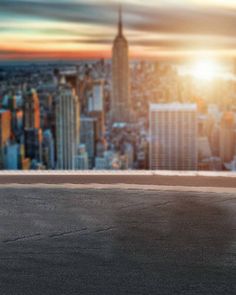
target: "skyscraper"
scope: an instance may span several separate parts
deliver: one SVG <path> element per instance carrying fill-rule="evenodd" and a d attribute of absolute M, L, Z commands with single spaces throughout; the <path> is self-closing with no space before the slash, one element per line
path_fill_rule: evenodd
<path fill-rule="evenodd" d="M 25 129 L 24 135 L 25 147 L 25 154 L 26 158 L 34 159 L 35 160 L 39 163 L 43 162 L 42 161 L 42 139 L 43 141 L 42 133 L 42 129 L 38 128 L 28 128 L 30 129 Z"/>
<path fill-rule="evenodd" d="M 228 111 L 223 114 L 221 119 L 220 126 L 219 142 L 220 144 L 220 156 L 223 162 L 224 163 L 228 163 L 232 161 L 235 155 L 236 146 L 235 135 L 235 124 L 234 113 Z"/>
<path fill-rule="evenodd" d="M 35 128 L 38 129 L 40 128 L 40 108 L 39 99 L 37 93 L 34 89 L 30 89 L 26 94 L 24 98 L 24 128 L 27 129 Z"/>
<path fill-rule="evenodd" d="M 94 80 L 92 86 L 92 93 L 89 98 L 88 109 L 88 115 L 93 118 L 97 120 L 96 126 L 97 124 L 97 132 L 99 139 L 102 139 L 104 135 L 105 129 L 105 123 L 104 104 L 104 81 L 102 80 Z"/>
<path fill-rule="evenodd" d="M 121 9 L 120 7 L 119 12 L 118 33 L 115 39 L 113 44 L 112 55 L 112 89 L 111 112 L 111 118 L 112 122 L 125 122 L 129 121 L 130 115 L 129 113 L 130 109 L 129 81 L 129 66 L 128 47 L 128 43 L 126 39 L 123 34 L 122 15 Z"/>
<path fill-rule="evenodd" d="M 4 167 L 4 150 L 10 140 L 11 134 L 11 112 L 8 110 L 0 109 L 0 169 L 3 169 Z"/>
<path fill-rule="evenodd" d="M 91 117 L 82 117 L 81 115 L 80 122 L 80 143 L 85 145 L 87 153 L 88 153 L 89 164 L 89 168 L 93 168 L 94 164 L 94 160 L 96 151 L 96 143 L 98 139 L 98 134 L 97 123 L 98 123 L 96 119 Z"/>
<path fill-rule="evenodd" d="M 80 170 L 88 170 L 89 168 L 89 164 L 88 153 L 87 153 L 85 144 L 80 144 L 78 150 L 78 156 L 76 156 L 76 168 Z"/>
<path fill-rule="evenodd" d="M 151 104 L 149 113 L 150 143 L 150 169 L 156 170 L 197 170 L 197 106 L 194 104 L 188 104 L 173 103 L 169 104 Z"/>
<path fill-rule="evenodd" d="M 34 89 L 29 89 L 31 90 L 28 90 L 24 97 L 24 130 L 25 152 L 25 156 L 33 160 L 33 159 L 39 163 L 42 161 L 42 131 L 40 127 L 40 106 L 39 99 L 37 93 Z"/>
<path fill-rule="evenodd" d="M 55 152 L 54 143 L 54 139 L 52 133 L 50 129 L 46 129 L 43 133 L 43 162 L 47 169 L 54 169 L 55 167 L 55 161 L 54 150 Z"/>
<path fill-rule="evenodd" d="M 92 93 L 89 98 L 88 103 L 88 112 L 104 112 L 104 81 L 102 80 L 94 80 L 92 84 Z"/>
<path fill-rule="evenodd" d="M 56 107 L 56 140 L 57 162 L 57 169 L 68 170 L 75 169 L 75 164 L 77 152 L 79 141 L 79 135 L 80 117 L 78 97 L 75 95 L 75 91 L 68 85 L 61 85 L 59 89 L 59 93 L 57 102 Z"/>

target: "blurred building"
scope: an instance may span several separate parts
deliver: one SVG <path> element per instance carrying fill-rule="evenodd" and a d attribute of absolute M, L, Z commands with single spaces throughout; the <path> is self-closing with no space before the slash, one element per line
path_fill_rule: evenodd
<path fill-rule="evenodd" d="M 104 81 L 102 80 L 94 80 L 92 86 L 92 92 L 88 99 L 88 115 L 91 117 L 96 119 L 96 128 L 97 128 L 96 132 L 99 139 L 102 140 L 104 136 L 105 130 L 105 123 L 104 102 Z"/>
<path fill-rule="evenodd" d="M 194 104 L 187 104 L 173 103 L 171 104 L 151 104 L 149 112 L 150 149 L 149 157 L 150 163 L 150 169 L 157 170 L 197 170 L 197 151 L 198 153 L 197 144 L 197 106 Z"/>
<path fill-rule="evenodd" d="M 199 137 L 198 140 L 198 160 L 201 160 L 212 157 L 212 152 L 210 146 L 209 141 L 207 137 Z"/>
<path fill-rule="evenodd" d="M 87 117 L 81 117 L 80 120 L 80 142 L 85 145 L 89 160 L 89 168 L 93 168 L 95 159 L 96 149 L 96 143 L 98 139 L 97 128 L 97 121 L 95 118 Z"/>
<path fill-rule="evenodd" d="M 234 156 L 234 158 L 232 162 L 230 163 L 226 163 L 225 165 L 227 169 L 233 172 L 236 172 L 236 156 Z"/>
<path fill-rule="evenodd" d="M 34 160 L 38 163 L 42 163 L 42 140 L 43 140 L 41 127 L 40 124 L 40 106 L 39 99 L 37 93 L 34 89 L 29 89 L 31 90 L 27 90 L 24 96 L 24 108 L 23 106 L 24 114 L 24 135 L 25 153 L 25 157 Z M 19 123 L 20 125 L 20 120 Z"/>
<path fill-rule="evenodd" d="M 220 126 L 219 140 L 220 142 L 220 156 L 223 162 L 224 163 L 228 163 L 232 161 L 234 157 L 235 153 L 235 147 L 236 143 L 235 136 L 235 125 L 234 113 L 232 112 L 225 112 L 222 116 Z"/>
<path fill-rule="evenodd" d="M 55 148 L 54 145 L 54 141 L 52 133 L 50 129 L 48 129 L 43 132 L 43 164 L 45 165 L 46 169 L 54 169 L 55 167 L 55 156 L 54 152 Z"/>
<path fill-rule="evenodd" d="M 40 108 L 39 99 L 37 93 L 34 89 L 28 90 L 24 97 L 24 128 L 27 129 L 35 128 L 36 129 L 40 128 Z"/>
<path fill-rule="evenodd" d="M 119 15 L 118 34 L 115 39 L 113 44 L 112 55 L 112 89 L 111 112 L 111 116 L 112 122 L 127 122 L 130 117 L 130 107 L 129 70 L 128 44 L 126 39 L 123 34 L 122 21 L 121 9 L 120 8 Z"/>
<path fill-rule="evenodd" d="M 109 165 L 108 167 L 107 162 L 105 158 L 103 157 L 96 157 L 95 160 L 95 169 L 98 170 L 105 170 L 109 169 Z"/>
<path fill-rule="evenodd" d="M 85 144 L 80 144 L 78 150 L 78 155 L 76 157 L 76 169 L 83 170 L 88 170 L 89 168 L 89 164 L 88 153 L 87 153 Z"/>
<path fill-rule="evenodd" d="M 79 142 L 80 115 L 78 96 L 75 95 L 75 92 L 71 86 L 65 85 L 61 85 L 59 90 L 56 107 L 56 141 L 57 163 L 57 169 L 67 170 L 68 169 L 75 169 L 75 158 L 77 154 L 77 149 Z"/>
<path fill-rule="evenodd" d="M 20 141 L 20 137 L 22 136 L 24 128 L 23 129 L 24 124 L 23 126 L 24 115 L 22 110 L 18 110 L 13 112 L 12 113 L 12 131 L 14 135 L 14 136 L 18 142 Z"/>
<path fill-rule="evenodd" d="M 26 158 L 21 161 L 21 167 L 20 165 L 21 170 L 29 170 L 31 167 L 31 160 L 28 158 Z"/>
<path fill-rule="evenodd" d="M 15 170 L 19 169 L 19 161 L 20 157 L 19 152 L 19 145 L 17 144 L 10 144 L 5 147 L 4 160 L 4 169 L 11 170 Z"/>
<path fill-rule="evenodd" d="M 10 139 L 11 135 L 11 112 L 8 110 L 0 109 L 0 169 L 4 169 L 4 150 Z"/>
<path fill-rule="evenodd" d="M 78 80 L 77 73 L 67 73 L 66 72 L 65 77 L 66 84 L 70 85 L 74 90 L 77 96 L 78 92 Z"/>
<path fill-rule="evenodd" d="M 133 145 L 129 143 L 125 143 L 124 148 L 124 155 L 126 156 L 127 160 L 127 167 L 128 169 L 132 169 L 134 164 L 134 150 Z"/>
<path fill-rule="evenodd" d="M 27 129 L 26 128 L 24 132 L 25 150 L 25 154 L 26 158 L 31 158 L 29 159 L 35 160 L 39 163 L 43 162 L 42 161 L 42 146 L 43 138 L 42 131 L 39 127 L 39 129 L 33 128 Z"/>
<path fill-rule="evenodd" d="M 93 80 L 92 91 L 92 92 L 89 98 L 88 109 L 89 112 L 104 112 L 104 81 L 102 80 L 95 80 L 94 82 Z"/>
<path fill-rule="evenodd" d="M 222 171 L 222 168 L 223 164 L 221 158 L 217 157 L 209 157 L 211 158 L 206 158 L 200 161 L 199 160 L 198 166 L 198 170 L 203 171 Z"/>

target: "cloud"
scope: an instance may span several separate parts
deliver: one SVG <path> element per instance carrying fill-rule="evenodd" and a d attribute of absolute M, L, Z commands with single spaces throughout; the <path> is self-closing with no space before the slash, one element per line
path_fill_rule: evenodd
<path fill-rule="evenodd" d="M 165 50 L 192 49 L 196 48 L 215 49 L 234 49 L 236 41 L 235 35 L 236 17 L 235 5 L 229 6 L 230 2 L 226 0 L 227 5 L 223 5 L 221 1 L 217 0 L 218 5 L 213 5 L 214 1 L 210 0 L 202 1 L 190 0 L 186 5 L 186 1 L 180 0 L 160 2 L 150 0 L 146 5 L 143 1 L 135 0 L 126 0 L 123 8 L 124 12 L 124 16 L 125 32 L 131 45 L 146 48 L 155 48 Z M 11 37 L 11 33 L 29 35 L 29 40 L 31 35 L 34 33 L 39 36 L 38 43 L 42 42 L 42 36 L 47 35 L 52 37 L 54 43 L 75 43 L 94 44 L 94 50 L 96 50 L 96 44 L 102 44 L 110 46 L 116 32 L 117 18 L 117 1 L 89 0 L 86 1 L 74 0 L 0 0 L 0 15 L 5 17 L 1 20 L 0 18 L 0 49 L 1 47 L 1 41 L 7 33 Z M 49 22 L 53 24 L 49 27 L 35 28 L 32 31 L 31 22 L 36 22 L 40 23 Z M 27 18 L 27 26 L 23 27 L 17 27 L 19 20 L 24 23 Z M 11 21 L 15 19 L 15 26 L 7 27 L 6 23 Z M 67 41 L 60 37 L 68 35 Z M 82 24 L 90 26 L 82 28 Z M 69 24 L 69 26 L 63 26 L 63 24 Z M 150 36 L 149 40 L 145 36 Z M 61 27 L 57 25 L 61 23 Z"/>
<path fill-rule="evenodd" d="M 146 7 L 138 5 L 133 5 L 129 3 L 124 6 L 125 22 L 128 29 L 139 30 L 151 32 L 155 31 L 166 32 L 196 33 L 211 34 L 234 35 L 236 23 L 236 15 L 235 11 L 226 8 L 210 7 L 197 7 L 185 6 L 168 8 L 166 7 L 159 7 L 155 5 Z M 98 1 L 94 2 L 72 1 L 43 1 L 38 0 L 32 1 L 20 0 L 1 0 L 0 5 L 0 12 L 11 15 L 13 14 L 27 16 L 33 18 L 35 17 L 52 20 L 79 23 L 86 23 L 102 25 L 116 25 L 117 15 L 117 7 L 112 1 L 108 2 Z"/>
<path fill-rule="evenodd" d="M 112 19 L 114 20 L 114 16 L 110 15 L 115 12 L 112 5 L 106 5 L 105 3 L 95 4 L 88 4 L 81 2 L 62 1 L 58 2 L 54 1 L 46 1 L 48 2 L 40 1 L 23 1 L 11 0 L 7 1 L 5 0 L 1 0 L 0 5 L 0 9 L 1 13 L 11 15 L 16 15 L 27 16 L 33 18 L 38 18 L 61 21 L 80 23 L 109 24 L 110 24 Z"/>

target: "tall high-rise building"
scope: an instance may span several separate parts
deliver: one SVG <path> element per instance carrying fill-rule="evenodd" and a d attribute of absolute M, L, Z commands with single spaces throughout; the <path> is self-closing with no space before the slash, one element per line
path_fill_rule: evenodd
<path fill-rule="evenodd" d="M 54 139 L 52 133 L 50 129 L 46 129 L 43 133 L 43 156 L 43 164 L 45 165 L 46 169 L 54 169 L 55 167 L 55 162 L 54 149 L 55 151 L 54 144 Z"/>
<path fill-rule="evenodd" d="M 28 90 L 24 97 L 24 132 L 25 150 L 25 154 L 27 158 L 33 159 L 38 162 L 42 162 L 42 131 L 40 127 L 40 106 L 39 99 L 37 93 L 34 89 L 29 89 L 31 90 Z"/>
<path fill-rule="evenodd" d="M 4 150 L 6 146 L 10 140 L 11 134 L 11 112 L 8 110 L 0 109 L 0 169 L 3 169 L 4 167 Z"/>
<path fill-rule="evenodd" d="M 5 146 L 7 142 L 10 138 L 11 134 L 11 113 L 9 110 L 1 109 L 0 110 L 0 146 L 3 147 Z"/>
<path fill-rule="evenodd" d="M 43 141 L 42 133 L 42 129 L 38 128 L 27 128 L 29 129 L 25 129 L 24 133 L 25 149 L 25 154 L 26 158 L 28 158 L 33 159 L 39 163 L 43 162 L 42 161 L 42 139 Z"/>
<path fill-rule="evenodd" d="M 235 148 L 236 144 L 235 135 L 235 122 L 234 113 L 232 112 L 225 112 L 222 116 L 220 126 L 219 138 L 220 154 L 220 158 L 222 159 L 223 163 L 228 163 L 232 161 L 235 155 Z"/>
<path fill-rule="evenodd" d="M 80 144 L 78 150 L 78 156 L 76 156 L 76 168 L 80 170 L 88 170 L 89 168 L 89 164 L 88 153 L 87 153 L 85 144 Z"/>
<path fill-rule="evenodd" d="M 102 80 L 94 80 L 92 86 L 92 93 L 89 98 L 88 103 L 88 112 L 103 112 L 104 110 L 104 81 Z"/>
<path fill-rule="evenodd" d="M 103 138 L 105 130 L 105 123 L 104 104 L 104 81 L 102 80 L 94 80 L 92 86 L 92 96 L 91 94 L 89 98 L 88 111 L 88 115 L 93 118 L 97 119 L 97 130 L 98 136 L 101 140 Z"/>
<path fill-rule="evenodd" d="M 74 90 L 70 86 L 66 85 L 61 85 L 59 89 L 59 93 L 57 102 L 56 107 L 56 143 L 57 165 L 57 169 L 67 170 L 75 169 L 75 164 L 78 146 L 79 144 L 79 135 L 80 119 L 79 102 Z"/>
<path fill-rule="evenodd" d="M 194 104 L 188 104 L 172 103 L 170 104 L 151 104 L 149 112 L 150 144 L 150 149 L 149 153 L 150 161 L 150 169 L 157 170 L 197 170 L 198 159 L 197 158 L 197 106 Z"/>
<path fill-rule="evenodd" d="M 19 151 L 20 145 L 18 144 L 10 144 L 6 146 L 4 156 L 4 168 L 8 170 L 17 170 L 19 167 Z"/>
<path fill-rule="evenodd" d="M 89 168 L 93 168 L 94 164 L 95 155 L 96 151 L 96 143 L 98 139 L 98 134 L 97 123 L 98 123 L 96 119 L 91 117 L 81 117 L 80 120 L 80 127 L 81 125 L 80 132 L 80 143 L 85 145 L 87 153 L 88 153 L 89 164 Z"/>
<path fill-rule="evenodd" d="M 126 39 L 123 34 L 122 15 L 120 7 L 119 14 L 118 33 L 113 43 L 112 56 L 112 89 L 111 112 L 111 118 L 112 122 L 125 122 L 129 121 L 130 115 L 130 104 L 129 81 L 129 66 L 128 47 L 128 43 Z"/>
<path fill-rule="evenodd" d="M 37 93 L 34 89 L 30 89 L 26 94 L 24 98 L 24 128 L 27 129 L 36 128 L 36 129 L 40 128 L 40 108 L 39 99 Z"/>

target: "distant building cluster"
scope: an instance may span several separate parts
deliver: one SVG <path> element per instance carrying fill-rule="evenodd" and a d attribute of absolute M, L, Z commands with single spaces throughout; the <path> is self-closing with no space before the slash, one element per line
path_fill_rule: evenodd
<path fill-rule="evenodd" d="M 189 76 L 182 76 L 178 70 L 178 66 L 163 62 L 128 61 L 128 43 L 123 33 L 121 12 L 120 11 L 118 33 L 113 43 L 112 60 L 84 61 L 75 64 L 67 62 L 4 65 L 0 67 L 0 169 L 18 170 L 37 169 L 83 170 L 92 169 L 100 170 L 107 169 L 200 170 L 220 171 L 221 170 L 236 171 L 236 88 L 234 80 L 221 80 L 200 86 Z"/>

